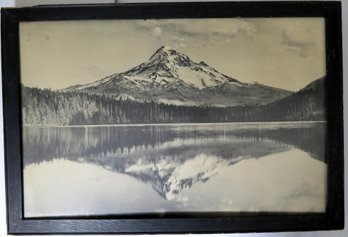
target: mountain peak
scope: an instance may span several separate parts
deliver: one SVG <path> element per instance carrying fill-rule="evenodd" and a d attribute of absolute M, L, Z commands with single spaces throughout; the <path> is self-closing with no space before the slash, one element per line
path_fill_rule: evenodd
<path fill-rule="evenodd" d="M 159 50 L 167 52 L 170 51 L 174 50 L 175 51 L 172 47 L 164 45 L 160 47 Z"/>
<path fill-rule="evenodd" d="M 188 58 L 187 56 L 176 51 L 176 50 L 169 46 L 161 46 L 150 58 L 150 59 L 157 58 L 163 59 L 164 58 L 174 57 L 176 56 Z"/>
<path fill-rule="evenodd" d="M 157 65 L 161 65 L 161 68 L 165 67 L 166 68 L 172 71 L 173 71 L 173 67 L 188 67 L 196 64 L 188 57 L 188 56 L 182 53 L 180 53 L 174 49 L 168 46 L 162 46 L 152 55 L 147 63 L 148 64 L 152 65 L 156 64 Z"/>

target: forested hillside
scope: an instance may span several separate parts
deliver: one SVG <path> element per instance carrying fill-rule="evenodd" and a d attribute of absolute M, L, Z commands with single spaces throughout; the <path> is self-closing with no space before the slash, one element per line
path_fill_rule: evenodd
<path fill-rule="evenodd" d="M 311 120 L 324 121 L 326 117 L 325 116 L 325 94 L 324 87 L 325 89 L 324 81 L 325 83 L 324 77 L 314 81 L 302 89 L 295 93 L 291 95 L 276 101 L 268 104 L 264 106 L 260 106 L 253 109 L 253 115 L 257 120 L 262 121 L 274 121 L 272 120 L 281 121 L 306 120 Z"/>
<path fill-rule="evenodd" d="M 152 101 L 142 102 L 127 99 L 123 99 L 112 95 L 91 93 L 80 91 L 65 91 L 65 92 L 34 88 L 22 87 L 22 102 L 23 124 L 43 126 L 56 125 L 110 124 L 137 123 L 161 123 L 220 122 L 255 121 L 285 121 L 308 120 L 325 120 L 324 101 L 324 77 L 317 80 L 301 90 L 289 96 L 266 105 L 251 105 L 227 107 L 189 106 L 170 105 L 162 103 L 156 103 Z"/>

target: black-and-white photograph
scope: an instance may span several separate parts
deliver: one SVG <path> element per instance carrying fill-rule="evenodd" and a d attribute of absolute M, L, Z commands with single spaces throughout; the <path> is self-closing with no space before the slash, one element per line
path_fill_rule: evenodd
<path fill-rule="evenodd" d="M 248 213 L 324 213 L 326 209 L 327 167 L 325 156 L 326 131 L 325 102 L 326 59 L 325 50 L 325 19 L 313 17 L 293 18 L 217 18 L 185 19 L 54 21 L 21 22 L 19 26 L 21 79 L 24 217 L 94 216 L 136 214 L 151 214 L 211 212 Z"/>

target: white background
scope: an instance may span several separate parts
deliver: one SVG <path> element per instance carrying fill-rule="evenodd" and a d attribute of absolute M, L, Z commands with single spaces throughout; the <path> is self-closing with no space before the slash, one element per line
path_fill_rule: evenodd
<path fill-rule="evenodd" d="M 339 237 L 348 236 L 348 229 L 339 231 L 301 232 L 273 233 L 243 234 L 209 235 L 210 236 L 216 236 L 221 237 L 228 236 L 235 237 L 239 236 L 244 237 L 299 237 L 297 236 L 306 237 Z M 6 217 L 5 189 L 4 168 L 4 159 L 3 136 L 3 125 L 2 112 L 0 114 L 0 236 L 7 236 Z M 41 4 L 54 4 L 75 3 L 73 4 L 82 3 L 113 3 L 113 0 L 0 0 L 0 7 L 29 6 Z M 344 72 L 348 67 L 348 57 L 346 48 L 348 44 L 348 2 L 344 0 L 342 4 L 343 24 L 343 36 Z M 167 0 L 119 0 L 118 3 L 145 2 L 171 2 Z M 345 202 L 347 206 L 348 195 L 347 192 L 348 186 L 346 181 L 345 188 Z M 344 91 L 348 91 L 348 84 L 346 76 L 344 76 Z M 348 120 L 345 118 L 345 138 L 348 133 Z M 2 111 L 2 90 L 0 91 L 0 111 Z M 347 207 L 345 213 L 346 225 L 347 227 L 348 219 Z M 347 102 L 344 106 L 344 110 L 348 112 L 348 105 Z M 347 149 L 348 140 L 347 138 L 344 144 Z M 345 170 L 348 171 L 348 165 L 346 161 Z M 348 95 L 345 92 L 344 96 L 345 100 Z M 175 0 L 181 2 L 186 0 Z M 345 175 L 345 181 L 347 176 L 347 171 Z M 70 235 L 75 237 L 78 235 Z"/>

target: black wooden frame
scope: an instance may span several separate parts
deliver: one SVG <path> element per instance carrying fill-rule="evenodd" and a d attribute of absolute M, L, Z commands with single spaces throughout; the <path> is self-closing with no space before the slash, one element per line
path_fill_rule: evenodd
<path fill-rule="evenodd" d="M 54 234 L 77 233 L 100 234 L 127 233 L 207 233 L 298 231 L 340 229 L 344 227 L 344 183 L 343 176 L 344 159 L 343 150 L 343 96 L 341 20 L 341 2 L 331 2 L 259 2 L 181 3 L 126 4 L 114 5 L 66 5 L 11 9 L 2 9 L 1 13 L 2 21 L 2 48 L 4 127 L 5 154 L 8 233 L 15 234 Z M 327 79 L 325 83 L 327 126 L 327 132 L 326 157 L 328 169 L 327 212 L 322 214 L 250 213 L 228 213 L 216 215 L 211 213 L 186 215 L 174 215 L 154 216 L 148 215 L 89 217 L 45 218 L 23 218 L 23 199 L 21 145 L 21 117 L 19 41 L 19 23 L 27 21 L 48 21 L 109 19 L 211 18 L 211 17 L 225 18 L 230 17 L 324 17 L 326 27 L 326 45 Z"/>

